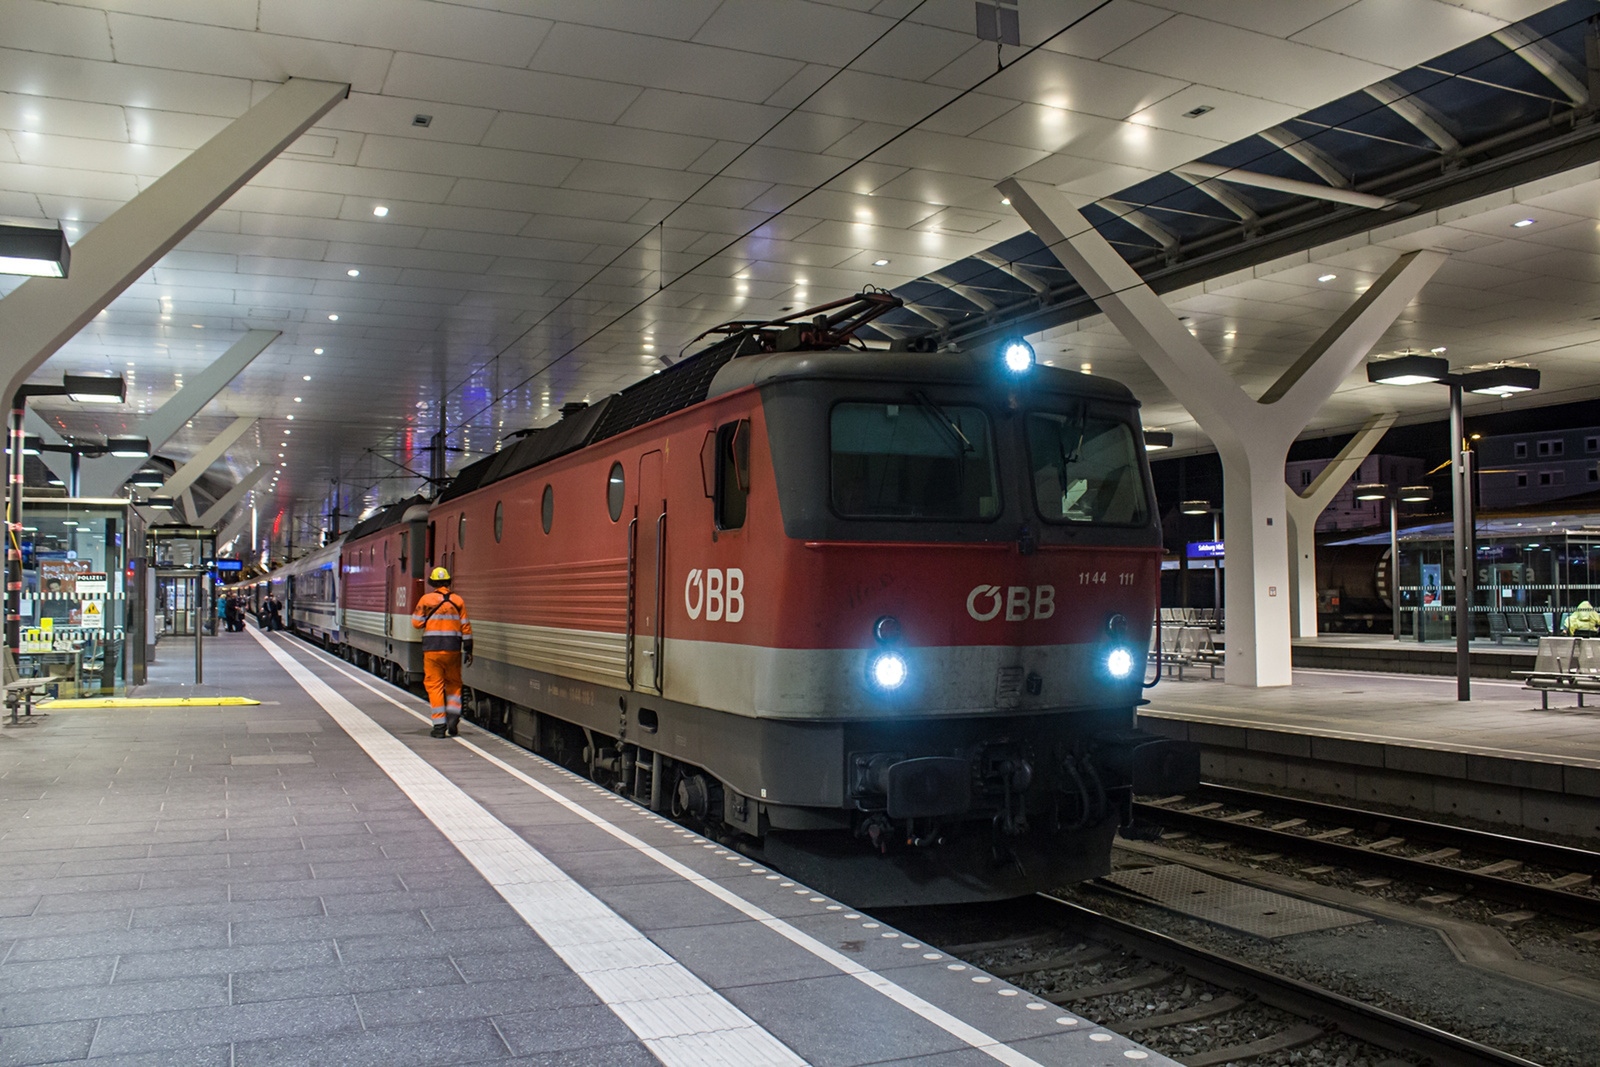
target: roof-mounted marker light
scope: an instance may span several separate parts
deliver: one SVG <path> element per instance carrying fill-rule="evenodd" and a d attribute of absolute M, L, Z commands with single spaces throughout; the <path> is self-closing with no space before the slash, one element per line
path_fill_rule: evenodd
<path fill-rule="evenodd" d="M 1006 369 L 1013 374 L 1023 374 L 1034 366 L 1036 356 L 1033 348 L 1025 339 L 1017 338 L 1002 343 L 1001 358 Z"/>

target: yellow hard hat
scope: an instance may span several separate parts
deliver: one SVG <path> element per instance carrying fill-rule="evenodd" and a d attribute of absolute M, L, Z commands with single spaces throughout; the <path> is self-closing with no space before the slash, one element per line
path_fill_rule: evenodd
<path fill-rule="evenodd" d="M 437 582 L 447 582 L 452 579 L 447 569 L 441 566 L 434 569 L 430 575 L 430 581 Z"/>

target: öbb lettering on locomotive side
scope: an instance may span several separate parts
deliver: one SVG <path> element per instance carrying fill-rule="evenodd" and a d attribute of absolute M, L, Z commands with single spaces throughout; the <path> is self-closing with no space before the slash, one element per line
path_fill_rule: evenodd
<path fill-rule="evenodd" d="M 431 567 L 447 566 L 474 619 L 475 660 L 463 673 L 468 718 L 789 874 L 861 906 L 1006 898 L 1101 875 L 1135 792 L 1179 792 L 1198 781 L 1196 749 L 1137 731 L 1134 714 L 1157 597 L 1161 543 L 1134 398 L 1121 384 L 991 353 L 889 351 L 869 324 L 900 305 L 891 294 L 871 292 L 768 322 L 728 324 L 699 352 L 594 405 L 566 404 L 559 422 L 506 439 L 497 452 L 466 467 L 434 497 L 398 501 L 279 574 L 297 630 L 402 685 L 418 681 L 422 664 L 407 616 Z"/>

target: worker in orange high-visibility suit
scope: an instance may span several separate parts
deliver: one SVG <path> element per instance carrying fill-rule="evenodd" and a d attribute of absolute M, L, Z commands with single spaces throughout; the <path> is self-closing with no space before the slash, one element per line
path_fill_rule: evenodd
<path fill-rule="evenodd" d="M 472 630 L 463 599 L 449 590 L 450 574 L 444 567 L 437 567 L 430 573 L 429 582 L 432 589 L 417 601 L 411 624 L 422 631 L 425 685 L 431 705 L 432 737 L 456 736 L 462 711 L 462 663 L 472 663 Z"/>

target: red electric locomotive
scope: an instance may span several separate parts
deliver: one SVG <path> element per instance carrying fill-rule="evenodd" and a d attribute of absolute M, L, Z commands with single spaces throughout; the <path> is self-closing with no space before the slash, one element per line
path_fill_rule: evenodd
<path fill-rule="evenodd" d="M 368 549 L 354 531 L 346 546 L 346 627 L 358 642 L 351 611 L 379 612 L 360 575 L 447 566 L 472 615 L 477 659 L 465 672 L 468 716 L 659 811 L 698 821 L 754 856 L 862 906 L 1004 898 L 1100 875 L 1134 792 L 1191 789 L 1199 775 L 1196 749 L 1135 730 L 1145 650 L 1158 599 L 1159 529 L 1134 397 L 1116 382 L 1036 365 L 1023 345 L 994 360 L 964 354 L 866 350 L 853 334 L 899 300 L 870 293 L 776 322 L 731 324 L 712 347 L 593 406 L 569 406 L 562 420 L 467 468 L 429 509 L 426 562 L 415 507 L 387 532 L 390 557 L 347 562 Z"/>

